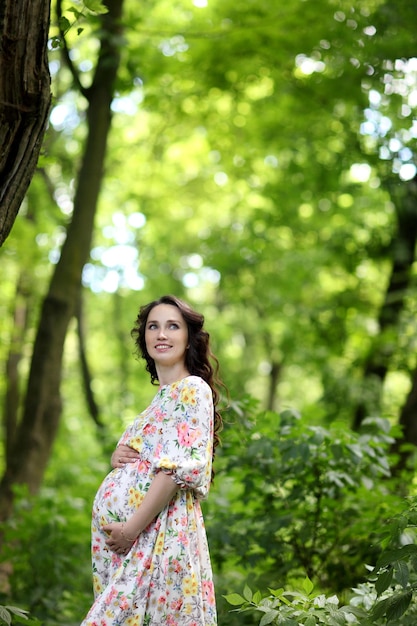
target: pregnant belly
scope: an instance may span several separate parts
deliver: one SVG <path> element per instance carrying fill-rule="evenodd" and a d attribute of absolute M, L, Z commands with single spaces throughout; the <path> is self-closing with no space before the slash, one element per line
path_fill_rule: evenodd
<path fill-rule="evenodd" d="M 93 508 L 93 516 L 99 527 L 104 525 L 113 521 L 123 521 L 133 513 L 138 507 L 142 501 L 150 483 L 146 479 L 141 481 L 138 472 L 138 462 L 126 464 L 123 468 L 115 469 L 109 473 L 103 481 L 95 497 Z"/>

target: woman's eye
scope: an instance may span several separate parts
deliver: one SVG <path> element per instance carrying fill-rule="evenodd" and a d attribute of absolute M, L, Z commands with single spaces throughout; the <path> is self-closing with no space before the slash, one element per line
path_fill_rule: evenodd
<path fill-rule="evenodd" d="M 152 323 L 151 324 L 150 323 L 148 327 L 151 331 L 152 330 L 156 328 L 156 324 Z"/>
<path fill-rule="evenodd" d="M 179 324 L 173 323 L 169 326 L 172 328 L 178 329 L 176 328 L 180 327 L 177 325 Z"/>

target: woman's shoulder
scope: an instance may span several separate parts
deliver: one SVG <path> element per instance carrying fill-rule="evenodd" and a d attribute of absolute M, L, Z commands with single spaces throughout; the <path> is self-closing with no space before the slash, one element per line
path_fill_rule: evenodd
<path fill-rule="evenodd" d="M 172 390 L 175 395 L 186 393 L 191 390 L 195 394 L 201 396 L 205 396 L 212 397 L 212 392 L 211 388 L 207 382 L 201 377 L 197 375 L 189 375 L 179 381 L 172 386 Z"/>
<path fill-rule="evenodd" d="M 180 383 L 184 386 L 199 388 L 201 388 L 205 390 L 210 388 L 210 387 L 206 381 L 201 377 L 197 375 L 189 375 L 181 380 Z"/>

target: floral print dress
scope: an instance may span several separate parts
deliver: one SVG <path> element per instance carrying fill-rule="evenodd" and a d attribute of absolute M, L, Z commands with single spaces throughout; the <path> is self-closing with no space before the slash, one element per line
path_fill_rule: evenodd
<path fill-rule="evenodd" d="M 176 383 L 160 387 L 149 407 L 128 428 L 117 443 L 129 445 L 140 453 L 140 459 L 110 472 L 101 485 L 94 500 L 92 526 L 92 550 L 94 591 L 95 601 L 81 626 L 213 626 L 217 624 L 215 600 L 211 566 L 200 501 L 207 496 L 210 487 L 213 438 L 213 401 L 211 389 L 204 380 L 196 376 L 189 376 Z M 138 537 L 127 556 L 120 556 L 110 551 L 105 543 L 108 536 L 101 528 L 112 521 L 125 521 L 140 505 L 157 471 L 163 471 L 171 475 L 180 488 L 169 503 Z"/>

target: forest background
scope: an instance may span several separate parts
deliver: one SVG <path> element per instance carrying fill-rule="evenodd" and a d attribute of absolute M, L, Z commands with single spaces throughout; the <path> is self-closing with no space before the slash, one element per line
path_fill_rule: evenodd
<path fill-rule="evenodd" d="M 139 3 L 129 0 L 74 2 L 53 1 L 47 54 L 52 82 L 52 104 L 38 164 L 13 227 L 1 247 L 0 320 L 1 397 L 3 408 L 0 499 L 2 527 L 0 604 L 21 606 L 45 624 L 78 624 L 92 601 L 89 534 L 91 502 L 120 433 L 155 393 L 135 355 L 129 333 L 140 305 L 165 293 L 175 293 L 203 312 L 230 396 L 212 493 L 204 506 L 216 582 L 220 625 L 257 624 L 259 614 L 233 612 L 224 597 L 249 586 L 260 589 L 303 586 L 309 597 L 337 594 L 341 601 L 368 611 L 390 590 L 397 598 L 368 623 L 386 623 L 389 606 L 397 611 L 394 624 L 414 624 L 416 572 L 413 550 L 380 560 L 377 589 L 368 574 L 388 548 L 414 545 L 414 466 L 417 437 L 416 287 L 417 183 L 415 158 L 417 90 L 417 6 L 408 0 L 292 0 L 243 0 L 157 0 Z M 263 623 L 284 623 L 277 612 Z M 381 535 L 386 523 L 393 533 Z"/>

